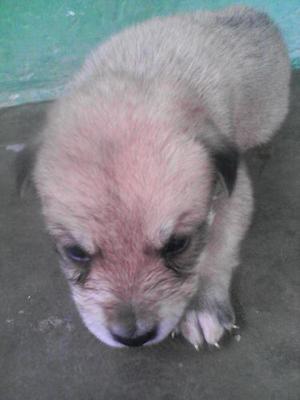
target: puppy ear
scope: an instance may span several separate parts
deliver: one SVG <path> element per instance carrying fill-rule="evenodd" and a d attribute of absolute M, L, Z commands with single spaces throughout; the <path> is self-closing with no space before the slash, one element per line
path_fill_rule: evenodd
<path fill-rule="evenodd" d="M 25 147 L 22 151 L 18 153 L 15 163 L 16 185 L 17 191 L 20 197 L 23 197 L 26 190 L 32 182 L 32 174 L 35 162 L 36 157 L 36 153 L 38 149 L 38 145 L 35 141 L 35 143 L 31 143 L 25 146 Z"/>
<path fill-rule="evenodd" d="M 211 118 L 206 118 L 200 127 L 201 134 L 198 139 L 206 146 L 210 154 L 216 169 L 222 187 L 227 191 L 228 195 L 232 194 L 236 181 L 239 162 L 239 152 L 236 146 L 224 135 Z"/>
<path fill-rule="evenodd" d="M 239 163 L 239 154 L 237 150 L 234 146 L 230 145 L 224 145 L 221 149 L 213 151 L 212 154 L 213 160 L 215 164 L 217 172 L 221 180 L 229 195 L 231 195 L 233 191 L 235 184 L 237 176 L 237 172 Z"/>

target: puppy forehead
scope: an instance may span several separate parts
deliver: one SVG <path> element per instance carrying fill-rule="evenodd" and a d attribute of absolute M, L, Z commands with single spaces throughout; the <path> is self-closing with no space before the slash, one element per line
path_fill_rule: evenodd
<path fill-rule="evenodd" d="M 190 214 L 190 219 L 197 218 L 205 215 L 211 185 L 211 168 L 207 151 L 184 133 L 176 131 L 176 127 L 165 121 L 154 121 L 142 114 L 122 112 L 112 121 L 107 120 L 108 116 L 98 119 L 91 116 L 85 119 L 86 125 L 82 125 L 83 120 L 73 121 L 66 134 L 55 135 L 56 145 L 44 145 L 37 170 L 36 178 L 41 194 L 48 198 L 48 212 L 54 219 L 60 216 L 76 225 L 76 219 L 90 231 L 105 232 L 119 224 L 142 225 L 145 233 L 152 238 L 162 230 L 171 230 L 177 219 L 183 214 Z M 58 212 L 59 207 L 64 209 Z M 126 230 L 121 229 L 120 234 Z"/>

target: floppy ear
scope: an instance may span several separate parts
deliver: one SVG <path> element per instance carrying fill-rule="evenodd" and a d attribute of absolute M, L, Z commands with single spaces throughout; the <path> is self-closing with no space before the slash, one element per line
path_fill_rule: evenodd
<path fill-rule="evenodd" d="M 214 164 L 222 187 L 226 190 L 229 196 L 232 194 L 236 181 L 239 162 L 239 152 L 235 144 L 230 141 L 210 117 L 207 117 L 202 124 L 201 136 L 199 138 L 206 146 L 211 155 Z"/>
<path fill-rule="evenodd" d="M 38 149 L 38 145 L 36 141 L 35 143 L 31 143 L 25 146 L 25 147 L 20 153 L 19 152 L 15 161 L 16 185 L 17 191 L 20 197 L 22 197 L 28 187 L 32 182 L 32 174 L 35 162 L 36 157 L 36 153 Z"/>
<path fill-rule="evenodd" d="M 232 192 L 236 181 L 239 159 L 239 153 L 235 145 L 230 142 L 230 141 L 215 123 L 209 112 L 203 104 L 201 99 L 192 92 L 190 98 L 185 98 L 181 103 L 181 108 L 185 111 L 188 123 L 193 125 L 198 130 L 198 136 L 196 136 L 196 140 L 200 140 L 207 148 L 210 153 L 222 185 L 230 196 Z"/>
<path fill-rule="evenodd" d="M 200 132 L 199 139 L 207 148 L 210 154 L 216 169 L 219 178 L 223 188 L 227 191 L 228 195 L 232 194 L 236 181 L 239 162 L 239 153 L 237 147 L 227 138 L 225 136 L 210 118 L 206 118 L 200 127 L 201 131 Z"/>
<path fill-rule="evenodd" d="M 231 195 L 233 191 L 237 177 L 237 173 L 239 161 L 239 154 L 237 150 L 234 146 L 228 144 L 219 149 L 212 152 L 212 156 L 218 173 L 221 179 L 221 181 L 225 187 L 229 195 Z"/>

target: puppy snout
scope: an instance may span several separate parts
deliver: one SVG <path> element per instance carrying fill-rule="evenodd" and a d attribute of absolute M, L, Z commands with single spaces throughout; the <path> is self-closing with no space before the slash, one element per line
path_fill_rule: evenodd
<path fill-rule="evenodd" d="M 135 347 L 141 346 L 146 343 L 155 338 L 155 337 L 157 333 L 157 328 L 155 327 L 141 335 L 136 336 L 136 335 L 129 337 L 131 336 L 121 336 L 111 331 L 111 333 L 114 339 L 118 342 L 126 346 Z"/>
<path fill-rule="evenodd" d="M 157 333 L 157 329 L 156 325 L 147 323 L 137 318 L 136 314 L 131 306 L 122 306 L 117 315 L 117 319 L 110 327 L 110 332 L 113 338 L 118 342 L 126 346 L 136 347 L 141 346 L 155 337 Z"/>

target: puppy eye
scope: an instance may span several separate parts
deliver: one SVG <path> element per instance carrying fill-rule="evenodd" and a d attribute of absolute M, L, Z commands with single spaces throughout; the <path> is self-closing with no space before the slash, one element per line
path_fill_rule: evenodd
<path fill-rule="evenodd" d="M 188 236 L 177 236 L 173 235 L 169 240 L 162 250 L 163 255 L 176 255 L 181 253 L 185 251 L 188 247 L 190 243 L 190 237 Z"/>
<path fill-rule="evenodd" d="M 86 262 L 90 261 L 91 257 L 88 253 L 79 246 L 77 245 L 71 245 L 73 246 L 68 246 L 64 248 L 65 253 L 68 258 L 72 261 L 79 262 Z"/>

